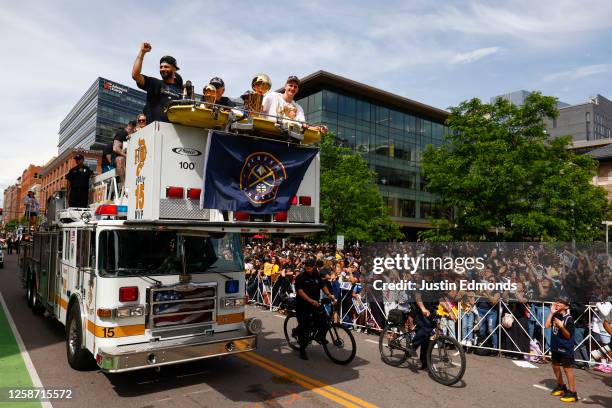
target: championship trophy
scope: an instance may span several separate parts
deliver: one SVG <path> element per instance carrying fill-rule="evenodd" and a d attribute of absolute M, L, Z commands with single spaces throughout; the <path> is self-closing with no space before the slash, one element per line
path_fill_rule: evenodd
<path fill-rule="evenodd" d="M 254 117 L 261 117 L 263 97 L 271 88 L 272 84 L 270 77 L 265 74 L 257 74 L 252 80 L 252 91 L 247 92 L 243 97 L 245 109 L 249 111 Z"/>
<path fill-rule="evenodd" d="M 216 100 L 216 88 L 213 84 L 209 84 L 204 87 L 202 94 L 203 94 L 202 100 L 202 104 L 206 108 L 211 109 L 214 104 Z"/>

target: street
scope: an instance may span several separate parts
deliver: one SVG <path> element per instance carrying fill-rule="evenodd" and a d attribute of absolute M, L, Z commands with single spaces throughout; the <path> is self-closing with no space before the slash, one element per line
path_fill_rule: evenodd
<path fill-rule="evenodd" d="M 433 381 L 426 372 L 415 370 L 413 366 L 395 368 L 382 363 L 378 350 L 378 336 L 356 333 L 357 355 L 354 361 L 347 367 L 332 364 L 319 345 L 308 347 L 309 361 L 302 361 L 285 343 L 282 332 L 283 316 L 254 306 L 247 307 L 247 315 L 261 318 L 264 326 L 257 352 L 220 359 L 212 359 L 188 364 L 165 367 L 158 372 L 151 370 L 111 375 L 103 374 L 93 366 L 90 371 L 79 372 L 70 368 L 67 363 L 63 327 L 50 319 L 34 316 L 27 307 L 19 279 L 16 255 L 6 255 L 4 270 L 0 268 L 0 291 L 44 387 L 54 389 L 73 389 L 73 399 L 51 401 L 54 407 L 210 407 L 398 407 L 402 406 L 425 407 L 487 407 L 496 406 L 533 407 L 556 407 L 562 404 L 546 390 L 555 386 L 550 365 L 536 365 L 532 368 L 521 368 L 508 358 L 467 356 L 467 370 L 462 382 L 453 387 L 445 387 Z M 612 376 L 593 371 L 575 370 L 578 394 L 582 400 L 578 404 L 612 407 Z"/>

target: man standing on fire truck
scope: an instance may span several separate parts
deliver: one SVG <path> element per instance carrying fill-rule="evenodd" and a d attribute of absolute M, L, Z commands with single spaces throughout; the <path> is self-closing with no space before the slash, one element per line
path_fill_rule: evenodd
<path fill-rule="evenodd" d="M 170 101 L 182 98 L 182 79 L 177 73 L 178 69 L 176 59 L 171 56 L 164 56 L 160 59 L 160 63 L 159 67 L 162 80 L 155 78 L 146 76 L 141 74 L 143 60 L 146 53 L 150 52 L 152 48 L 150 44 L 145 42 L 141 44 L 140 49 L 132 69 L 132 77 L 136 82 L 138 87 L 147 92 L 146 101 L 144 109 L 144 113 L 149 123 L 156 121 L 168 122 L 165 109 Z"/>

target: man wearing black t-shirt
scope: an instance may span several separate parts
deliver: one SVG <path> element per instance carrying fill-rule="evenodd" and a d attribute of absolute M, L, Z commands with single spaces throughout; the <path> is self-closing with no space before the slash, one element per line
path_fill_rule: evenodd
<path fill-rule="evenodd" d="M 223 96 L 225 89 L 225 87 L 223 79 L 219 77 L 214 77 L 208 82 L 216 88 L 216 93 L 215 104 L 224 106 L 229 107 L 234 107 L 237 105 L 227 97 Z"/>
<path fill-rule="evenodd" d="M 74 158 L 77 164 L 77 165 L 70 169 L 66 177 L 68 184 L 68 188 L 67 193 L 68 197 L 69 207 L 84 208 L 88 207 L 89 181 L 94 174 L 90 168 L 84 165 L 84 158 L 81 154 L 77 154 Z"/>
<path fill-rule="evenodd" d="M 307 343 L 306 330 L 310 325 L 321 327 L 324 323 L 321 313 L 319 300 L 321 289 L 330 299 L 335 300 L 334 296 L 329 291 L 324 281 L 314 267 L 315 263 L 314 259 L 306 259 L 305 264 L 304 271 L 297 276 L 295 280 L 296 300 L 296 315 L 298 322 L 297 332 L 300 349 L 300 358 L 304 360 L 308 359 L 306 352 Z M 317 341 L 321 342 L 325 341 L 324 337 L 325 333 L 319 333 Z"/>
<path fill-rule="evenodd" d="M 168 122 L 165 109 L 170 101 L 182 98 L 182 78 L 176 73 L 179 69 L 175 58 L 170 56 L 163 56 L 160 60 L 160 75 L 162 80 L 155 78 L 146 76 L 141 74 L 143 60 L 146 53 L 150 52 L 152 48 L 149 43 L 142 43 L 140 49 L 132 69 L 132 77 L 136 82 L 138 87 L 147 92 L 146 103 L 145 102 L 144 112 L 149 123 L 155 121 Z"/>

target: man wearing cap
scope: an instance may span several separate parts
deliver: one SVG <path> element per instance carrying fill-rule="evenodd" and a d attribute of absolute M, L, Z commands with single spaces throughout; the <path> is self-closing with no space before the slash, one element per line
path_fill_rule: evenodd
<path fill-rule="evenodd" d="M 36 224 L 36 218 L 38 215 L 40 206 L 38 200 L 37 200 L 33 191 L 29 190 L 24 200 L 25 212 L 25 216 L 28 220 L 30 228 Z"/>
<path fill-rule="evenodd" d="M 77 164 L 74 167 L 70 169 L 66 176 L 68 183 L 67 195 L 68 197 L 68 207 L 84 208 L 88 207 L 89 179 L 94 176 L 94 172 L 88 167 L 84 165 L 84 158 L 81 154 L 77 154 L 74 158 Z"/>
<path fill-rule="evenodd" d="M 320 277 L 319 273 L 315 268 L 315 260 L 311 258 L 307 258 L 304 264 L 304 271 L 297 276 L 295 280 L 296 302 L 296 315 L 298 322 L 298 326 L 293 334 L 297 335 L 299 344 L 300 359 L 307 360 L 306 349 L 308 342 L 306 335 L 305 329 L 311 325 L 320 327 L 325 323 L 321 314 L 319 299 L 321 289 L 334 302 L 335 298 L 331 293 L 328 288 L 325 281 Z M 319 330 L 320 334 L 316 340 L 321 343 L 326 341 L 324 337 L 325 332 Z"/>
<path fill-rule="evenodd" d="M 262 104 L 263 113 L 273 120 L 277 117 L 282 117 L 305 123 L 305 116 L 302 107 L 293 100 L 299 89 L 300 82 L 297 76 L 290 76 L 287 80 L 284 89 L 284 93 L 273 92 L 269 92 L 264 96 Z M 295 111 L 295 117 L 289 117 L 289 111 Z"/>
<path fill-rule="evenodd" d="M 176 73 L 179 69 L 175 58 L 171 56 L 163 56 L 160 60 L 160 74 L 162 80 L 155 78 L 146 76 L 141 74 L 143 58 L 146 53 L 150 52 L 152 48 L 150 43 L 142 43 L 132 69 L 132 77 L 136 82 L 139 88 L 145 90 L 147 94 L 144 112 L 149 122 L 157 121 L 168 122 L 165 109 L 170 101 L 182 98 L 182 78 Z"/>
<path fill-rule="evenodd" d="M 215 86 L 216 90 L 216 95 L 215 104 L 223 106 L 231 107 L 235 107 L 236 105 L 229 97 L 223 96 L 225 89 L 224 82 L 222 78 L 218 77 L 215 77 L 210 80 L 209 84 Z"/>

